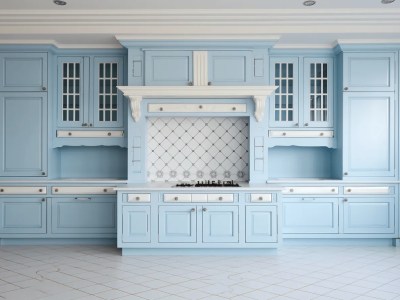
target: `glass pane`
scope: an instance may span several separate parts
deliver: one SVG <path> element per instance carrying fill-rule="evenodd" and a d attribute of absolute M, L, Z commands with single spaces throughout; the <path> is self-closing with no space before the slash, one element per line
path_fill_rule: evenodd
<path fill-rule="evenodd" d="M 117 121 L 117 112 L 118 111 L 114 110 L 112 112 L 112 121 Z"/>
<path fill-rule="evenodd" d="M 74 96 L 72 95 L 69 96 L 68 108 L 73 109 L 74 107 Z"/>
<path fill-rule="evenodd" d="M 316 93 L 320 94 L 321 92 L 321 80 L 317 80 L 315 81 L 316 87 Z"/>
<path fill-rule="evenodd" d="M 103 80 L 99 80 L 99 93 L 104 93 L 104 81 Z"/>
<path fill-rule="evenodd" d="M 315 84 L 314 80 L 311 80 L 310 83 L 310 93 L 315 93 Z"/>
<path fill-rule="evenodd" d="M 315 64 L 310 64 L 310 77 L 313 78 L 315 77 Z"/>
<path fill-rule="evenodd" d="M 316 112 L 316 121 L 321 121 L 321 112 L 322 111 L 318 110 Z"/>
<path fill-rule="evenodd" d="M 275 93 L 280 93 L 280 81 L 279 80 L 275 80 L 275 86 L 279 87 L 275 90 Z"/>
<path fill-rule="evenodd" d="M 110 78 L 111 76 L 111 66 L 108 62 L 106 65 L 105 63 L 105 76 L 106 78 Z"/>
<path fill-rule="evenodd" d="M 275 108 L 278 109 L 279 109 L 280 105 L 280 99 L 279 95 L 275 95 Z"/>
<path fill-rule="evenodd" d="M 103 78 L 104 76 L 104 64 L 100 63 L 99 66 L 99 78 Z"/>
<path fill-rule="evenodd" d="M 79 80 L 75 80 L 75 93 L 80 93 L 80 85 L 79 82 L 80 84 Z"/>
<path fill-rule="evenodd" d="M 70 77 L 74 77 L 74 64 L 70 63 L 72 64 L 69 64 L 69 68 L 68 75 Z"/>
<path fill-rule="evenodd" d="M 289 64 L 288 65 L 288 78 L 293 78 L 294 74 L 293 76 L 293 64 L 291 63 Z"/>
<path fill-rule="evenodd" d="M 327 71 L 328 68 L 326 63 L 324 63 L 323 66 L 323 77 L 326 78 L 327 78 L 327 77 L 328 69 Z"/>
<path fill-rule="evenodd" d="M 117 78 L 118 76 L 118 67 L 117 63 L 113 63 L 112 66 L 112 76 L 113 78 Z"/>
<path fill-rule="evenodd" d="M 111 120 L 110 115 L 110 111 L 105 111 L 105 114 L 104 121 L 110 121 Z"/>
<path fill-rule="evenodd" d="M 288 97 L 288 108 L 292 109 L 293 107 L 293 97 L 294 96 L 290 95 Z"/>
<path fill-rule="evenodd" d="M 294 111 L 290 110 L 288 112 L 288 121 L 293 121 L 293 112 Z"/>
<path fill-rule="evenodd" d="M 280 77 L 280 64 L 276 63 L 275 66 L 275 77 Z"/>
<path fill-rule="evenodd" d="M 118 90 L 117 92 L 117 87 L 115 87 L 119 84 L 117 84 L 117 80 L 115 79 L 113 80 L 112 81 L 112 92 L 113 94 L 117 94 Z"/>
<path fill-rule="evenodd" d="M 276 110 L 275 113 L 275 121 L 279 121 L 280 119 L 279 120 L 280 113 L 279 115 L 279 110 Z"/>
<path fill-rule="evenodd" d="M 287 91 L 287 84 L 286 80 L 282 80 L 281 85 L 281 93 L 286 93 Z"/>
<path fill-rule="evenodd" d="M 75 111 L 75 121 L 79 121 L 79 111 Z"/>
<path fill-rule="evenodd" d="M 63 113 L 63 121 L 67 121 L 67 110 L 64 110 Z"/>
<path fill-rule="evenodd" d="M 104 108 L 104 100 L 102 95 L 100 95 L 99 98 L 99 108 L 102 109 Z"/>
<path fill-rule="evenodd" d="M 106 80 L 105 83 L 105 92 L 109 94 L 110 92 L 111 94 L 110 80 Z"/>
<path fill-rule="evenodd" d="M 73 79 L 69 79 L 68 82 L 68 87 L 69 93 L 74 93 L 74 81 Z"/>
<path fill-rule="evenodd" d="M 288 93 L 293 93 L 293 81 L 294 80 L 290 79 L 288 81 Z"/>
<path fill-rule="evenodd" d="M 283 121 L 287 121 L 286 115 L 286 111 L 281 111 L 281 120 Z"/>
<path fill-rule="evenodd" d="M 79 95 L 76 95 L 75 98 L 75 108 L 78 109 L 79 109 L 80 103 L 80 99 Z"/>
<path fill-rule="evenodd" d="M 67 79 L 63 79 L 63 93 L 67 93 L 68 91 L 68 80 Z"/>
<path fill-rule="evenodd" d="M 323 97 L 323 108 L 328 108 L 327 101 L 327 97 L 325 94 Z"/>
<path fill-rule="evenodd" d="M 282 109 L 286 109 L 286 96 L 282 96 L 282 102 L 281 107 Z"/>
<path fill-rule="evenodd" d="M 313 109 L 315 108 L 315 100 L 314 95 L 311 95 L 310 98 L 310 108 Z"/>
<path fill-rule="evenodd" d="M 317 108 L 321 108 L 321 96 L 317 96 L 316 99 L 316 106 Z"/>
<path fill-rule="evenodd" d="M 323 93 L 325 93 L 326 95 L 327 91 L 327 80 L 325 80 L 327 79 L 323 80 Z"/>
<path fill-rule="evenodd" d="M 75 65 L 75 77 L 78 78 L 80 77 L 80 65 L 81 64 L 77 63 Z"/>
<path fill-rule="evenodd" d="M 104 116 L 104 111 L 100 110 L 99 113 L 99 121 L 104 121 L 103 114 Z"/>
<path fill-rule="evenodd" d="M 315 121 L 315 112 L 316 111 L 312 110 L 310 112 L 310 121 Z"/>
<path fill-rule="evenodd" d="M 74 119 L 74 113 L 73 115 L 74 111 L 73 110 L 69 110 L 68 113 L 68 121 L 73 121 Z"/>
<path fill-rule="evenodd" d="M 63 67 L 62 68 L 63 72 L 63 76 L 64 78 L 68 77 L 68 65 L 67 63 L 63 63 Z"/>
<path fill-rule="evenodd" d="M 103 108 L 107 109 L 110 109 L 110 97 L 111 96 L 107 95 L 105 97 L 105 107 Z"/>
<path fill-rule="evenodd" d="M 282 78 L 286 78 L 287 76 L 287 64 L 283 64 L 281 65 L 282 67 L 281 72 L 281 76 Z"/>
<path fill-rule="evenodd" d="M 321 69 L 321 64 L 317 63 L 319 64 L 316 64 L 316 77 L 320 78 L 322 74 Z"/>
<path fill-rule="evenodd" d="M 328 121 L 328 119 L 327 110 L 324 110 L 323 113 L 323 121 Z"/>
<path fill-rule="evenodd" d="M 117 99 L 117 95 L 113 95 L 112 98 L 112 107 L 113 109 L 117 109 L 118 108 Z"/>
<path fill-rule="evenodd" d="M 67 108 L 68 103 L 67 98 L 67 96 L 65 95 L 63 95 L 63 106 L 62 104 L 63 108 Z"/>

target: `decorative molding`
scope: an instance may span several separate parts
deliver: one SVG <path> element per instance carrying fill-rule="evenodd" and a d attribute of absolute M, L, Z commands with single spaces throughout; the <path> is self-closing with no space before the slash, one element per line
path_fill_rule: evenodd
<path fill-rule="evenodd" d="M 122 91 L 125 96 L 129 98 L 132 112 L 132 117 L 135 122 L 139 121 L 141 108 L 140 104 L 143 98 L 193 98 L 226 98 L 230 99 L 235 98 L 246 98 L 253 99 L 255 106 L 255 110 L 254 114 L 257 121 L 261 121 L 264 115 L 265 107 L 265 103 L 268 97 L 275 91 L 276 87 L 274 86 L 117 86 L 118 89 Z"/>
<path fill-rule="evenodd" d="M 208 51 L 193 51 L 193 84 L 196 86 L 207 86 L 208 84 Z"/>

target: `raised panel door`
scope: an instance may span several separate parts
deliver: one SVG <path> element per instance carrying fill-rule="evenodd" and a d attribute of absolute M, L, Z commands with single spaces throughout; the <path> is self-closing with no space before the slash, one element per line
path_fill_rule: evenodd
<path fill-rule="evenodd" d="M 287 198 L 283 200 L 283 210 L 282 233 L 308 234 L 313 233 L 313 234 L 326 233 L 338 233 L 338 198 Z"/>
<path fill-rule="evenodd" d="M 13 198 L 0 198 L 0 234 L 33 234 L 46 233 L 46 202 L 45 198 Z"/>
<path fill-rule="evenodd" d="M 103 234 L 116 233 L 116 198 L 77 197 L 75 198 L 52 198 L 52 233 L 59 233 L 84 234 L 90 233 L 97 234 Z"/>
<path fill-rule="evenodd" d="M 197 236 L 196 232 L 197 228 L 196 207 L 194 206 L 178 206 L 172 205 L 170 206 L 159 206 L 159 225 L 159 242 L 182 243 L 193 243 L 197 242 Z"/>
<path fill-rule="evenodd" d="M 246 230 L 246 243 L 262 243 L 277 242 L 278 233 L 277 214 L 277 206 L 246 206 L 246 218 L 245 222 Z"/>
<path fill-rule="evenodd" d="M 188 85 L 193 82 L 193 52 L 184 50 L 184 51 L 173 50 L 156 51 L 150 50 L 145 52 L 145 85 L 176 86 Z"/>
<path fill-rule="evenodd" d="M 127 243 L 148 243 L 151 241 L 150 230 L 150 221 L 151 213 L 150 215 L 151 207 L 149 206 L 123 206 L 122 213 L 122 242 Z"/>
<path fill-rule="evenodd" d="M 46 176 L 47 162 L 47 93 L 34 93 L 20 92 L 18 93 L 2 93 L 0 96 L 0 132 L 2 136 L 0 140 L 0 153 L 1 157 L 0 164 L 0 176 Z"/>
<path fill-rule="evenodd" d="M 394 115 L 395 109 L 393 93 L 377 92 L 359 93 L 345 93 L 343 101 L 343 164 L 344 178 L 351 177 L 391 177 L 395 176 L 394 163 L 395 148 L 394 143 L 395 134 L 394 123 Z"/>
<path fill-rule="evenodd" d="M 377 233 L 395 233 L 395 202 L 394 198 L 384 197 L 375 197 L 371 198 L 367 197 L 361 198 L 352 198 L 344 199 L 343 204 L 343 233 L 370 233 L 372 234 Z"/>
<path fill-rule="evenodd" d="M 239 240 L 238 215 L 238 206 L 202 206 L 203 242 L 206 243 L 237 243 Z"/>
<path fill-rule="evenodd" d="M 47 53 L 0 53 L 0 91 L 47 91 Z"/>

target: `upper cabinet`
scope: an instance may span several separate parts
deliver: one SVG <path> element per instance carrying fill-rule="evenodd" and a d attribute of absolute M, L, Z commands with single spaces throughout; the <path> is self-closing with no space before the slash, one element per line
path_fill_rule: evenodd
<path fill-rule="evenodd" d="M 27 91 L 31 92 L 36 91 L 47 91 L 47 53 L 31 53 L 5 52 L 0 54 L 0 91 Z"/>
<path fill-rule="evenodd" d="M 117 85 L 123 85 L 123 64 L 124 60 L 122 56 L 74 56 L 66 57 L 58 57 L 58 67 L 57 71 L 58 75 L 58 100 L 57 125 L 60 130 L 57 131 L 57 138 L 67 138 L 61 143 L 74 144 L 74 138 L 108 138 L 123 137 L 124 118 L 123 109 L 123 98 L 121 93 L 117 89 Z M 116 140 L 107 143 L 119 145 L 122 142 Z M 82 140 L 77 143 L 82 145 Z M 56 141 L 56 146 L 60 143 Z"/>
<path fill-rule="evenodd" d="M 290 128 L 294 129 L 299 128 L 328 128 L 333 127 L 333 59 L 329 58 L 295 57 L 271 57 L 271 67 L 270 72 L 271 84 L 278 86 L 274 98 L 271 102 L 270 111 L 270 127 L 285 128 Z"/>
<path fill-rule="evenodd" d="M 394 91 L 395 87 L 395 52 L 364 52 L 360 53 L 356 52 L 343 53 L 343 91 Z"/>
<path fill-rule="evenodd" d="M 156 85 L 161 86 L 166 85 L 173 86 L 190 85 L 254 85 L 266 83 L 264 71 L 265 70 L 263 54 L 257 55 L 257 52 L 249 50 L 220 50 L 202 51 L 180 50 L 149 50 L 144 52 L 145 60 L 145 85 Z"/>

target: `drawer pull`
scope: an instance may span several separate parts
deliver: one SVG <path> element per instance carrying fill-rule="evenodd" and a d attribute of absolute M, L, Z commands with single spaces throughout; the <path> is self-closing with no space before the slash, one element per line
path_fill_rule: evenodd
<path fill-rule="evenodd" d="M 109 191 L 106 189 L 104 189 L 103 192 L 107 193 Z"/>
<path fill-rule="evenodd" d="M 282 135 L 285 136 L 286 136 L 286 132 L 283 132 Z"/>
<path fill-rule="evenodd" d="M 264 200 L 263 199 L 263 197 L 261 196 L 257 199 L 260 201 Z"/>
<path fill-rule="evenodd" d="M 232 110 L 235 111 L 236 111 L 236 107 L 233 107 Z"/>
<path fill-rule="evenodd" d="M 39 189 L 40 194 L 42 191 L 43 193 L 43 189 Z"/>
<path fill-rule="evenodd" d="M 163 111 L 163 107 L 160 107 L 159 110 L 162 111 Z"/>
<path fill-rule="evenodd" d="M 293 192 L 294 192 L 294 189 L 291 189 L 288 191 Z"/>
<path fill-rule="evenodd" d="M 351 192 L 352 190 L 351 189 L 347 189 L 347 192 Z"/>
<path fill-rule="evenodd" d="M 348 202 L 348 199 L 344 198 L 346 199 L 343 199 L 344 202 Z"/>
<path fill-rule="evenodd" d="M 68 132 L 68 136 L 71 136 L 73 134 L 70 132 Z"/>
<path fill-rule="evenodd" d="M 205 208 L 202 208 L 202 211 L 205 212 L 207 211 L 207 208 L 203 207 Z"/>
<path fill-rule="evenodd" d="M 46 199 L 44 198 L 43 197 L 41 201 L 44 202 L 45 202 Z"/>
<path fill-rule="evenodd" d="M 90 201 L 91 199 L 91 197 L 75 197 L 75 200 L 82 201 Z"/>
<path fill-rule="evenodd" d="M 111 132 L 108 132 L 107 135 L 110 136 L 112 135 Z"/>
<path fill-rule="evenodd" d="M 348 172 L 344 172 L 345 177 L 347 174 L 348 176 Z"/>
<path fill-rule="evenodd" d="M 0 189 L 0 192 L 4 192 L 4 189 Z"/>
<path fill-rule="evenodd" d="M 134 199 L 137 201 L 141 200 L 140 199 L 140 197 L 138 196 Z"/>
<path fill-rule="evenodd" d="M 178 197 L 174 197 L 174 200 L 177 201 L 180 199 Z"/>
<path fill-rule="evenodd" d="M 334 188 L 330 191 L 335 192 L 336 192 L 336 190 Z"/>
<path fill-rule="evenodd" d="M 223 200 L 223 197 L 219 197 L 218 200 L 221 201 Z"/>
<path fill-rule="evenodd" d="M 201 105 L 199 105 L 199 109 L 202 109 L 204 107 Z"/>
<path fill-rule="evenodd" d="M 191 208 L 190 212 L 191 210 L 191 212 L 195 212 L 195 208 Z"/>
<path fill-rule="evenodd" d="M 322 132 L 321 131 L 320 136 L 324 136 L 324 133 Z"/>
<path fill-rule="evenodd" d="M 54 188 L 54 192 L 58 192 L 60 190 L 56 188 L 55 190 Z"/>

